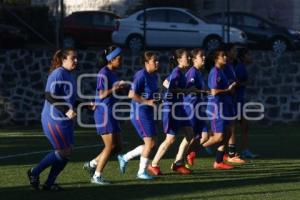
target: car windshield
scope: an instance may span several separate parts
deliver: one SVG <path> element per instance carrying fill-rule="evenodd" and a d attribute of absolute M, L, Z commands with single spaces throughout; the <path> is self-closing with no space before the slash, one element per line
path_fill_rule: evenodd
<path fill-rule="evenodd" d="M 197 18 L 201 20 L 206 23 L 208 23 L 208 20 L 202 16 L 201 17 L 200 13 L 187 9 L 185 10 Z"/>

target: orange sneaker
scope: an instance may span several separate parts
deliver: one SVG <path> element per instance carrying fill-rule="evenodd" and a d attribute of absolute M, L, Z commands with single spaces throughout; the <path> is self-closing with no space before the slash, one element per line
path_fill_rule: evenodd
<path fill-rule="evenodd" d="M 224 154 L 223 159 L 223 161 L 227 161 L 229 157 L 228 154 Z"/>
<path fill-rule="evenodd" d="M 196 152 L 193 151 L 191 152 L 187 155 L 187 161 L 188 165 L 193 166 L 194 162 L 194 160 L 196 157 Z"/>
<path fill-rule="evenodd" d="M 235 157 L 228 157 L 226 161 L 231 163 L 240 164 L 245 164 L 246 162 L 246 161 L 242 159 L 238 156 L 233 156 Z"/>
<path fill-rule="evenodd" d="M 162 175 L 162 173 L 159 166 L 155 166 L 155 167 L 150 164 L 147 169 L 148 169 L 149 172 L 154 175 L 159 176 L 157 175 Z"/>
<path fill-rule="evenodd" d="M 174 162 L 171 166 L 171 170 L 182 174 L 190 174 L 191 172 L 191 170 L 187 168 L 183 165 L 176 165 Z"/>
<path fill-rule="evenodd" d="M 229 170 L 234 168 L 234 166 L 232 166 L 223 162 L 220 163 L 214 162 L 213 167 L 214 169 L 225 170 Z"/>

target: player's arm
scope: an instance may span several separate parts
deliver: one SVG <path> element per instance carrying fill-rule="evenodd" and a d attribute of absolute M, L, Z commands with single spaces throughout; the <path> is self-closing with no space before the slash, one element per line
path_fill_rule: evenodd
<path fill-rule="evenodd" d="M 115 83 L 111 89 L 100 89 L 99 92 L 99 98 L 102 99 L 103 99 L 109 96 L 115 92 L 116 91 L 123 88 L 125 84 L 125 82 L 123 81 L 119 81 Z"/>
<path fill-rule="evenodd" d="M 153 106 L 155 101 L 154 99 L 150 99 L 148 100 L 144 98 L 132 90 L 130 90 L 128 96 L 130 98 L 141 104 L 144 104 L 148 105 Z"/>
<path fill-rule="evenodd" d="M 49 92 L 45 92 L 45 99 L 51 104 L 58 110 L 66 116 L 71 119 L 75 117 L 76 115 L 76 114 L 73 109 L 68 106 L 69 104 L 68 102 L 61 98 L 56 98 L 55 95 L 54 95 Z"/>
<path fill-rule="evenodd" d="M 211 89 L 211 94 L 215 96 L 216 95 L 224 93 L 229 93 L 233 91 L 236 86 L 236 82 L 232 83 L 227 89 Z"/>

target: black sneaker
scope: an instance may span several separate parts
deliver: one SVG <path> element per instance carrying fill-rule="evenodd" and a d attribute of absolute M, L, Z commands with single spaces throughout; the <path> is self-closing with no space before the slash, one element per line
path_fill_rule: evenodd
<path fill-rule="evenodd" d="M 42 188 L 44 191 L 64 191 L 64 189 L 60 186 L 57 184 L 53 184 L 50 186 L 49 186 L 45 184 L 44 184 Z"/>
<path fill-rule="evenodd" d="M 32 168 L 30 168 L 27 172 L 27 174 L 30 184 L 32 187 L 33 188 L 36 190 L 39 190 L 40 181 L 39 180 L 39 176 L 37 176 L 37 177 L 32 174 Z"/>
<path fill-rule="evenodd" d="M 93 176 L 95 172 L 96 168 L 92 167 L 91 167 L 89 162 L 85 162 L 83 166 L 83 169 L 87 171 L 91 177 L 92 176 Z"/>

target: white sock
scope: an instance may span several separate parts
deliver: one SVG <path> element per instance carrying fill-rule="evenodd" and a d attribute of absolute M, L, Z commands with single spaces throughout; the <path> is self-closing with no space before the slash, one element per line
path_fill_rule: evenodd
<path fill-rule="evenodd" d="M 101 173 L 96 171 L 95 170 L 95 174 L 94 172 L 93 178 L 96 178 L 101 176 Z"/>
<path fill-rule="evenodd" d="M 94 168 L 97 167 L 97 161 L 94 159 L 89 162 L 90 167 Z"/>
<path fill-rule="evenodd" d="M 141 156 L 140 159 L 139 167 L 138 174 L 144 173 L 147 167 L 149 159 Z"/>
<path fill-rule="evenodd" d="M 143 150 L 144 146 L 145 145 L 141 145 L 132 150 L 126 153 L 123 157 L 126 162 L 127 162 L 135 157 L 139 156 L 139 154 L 140 156 Z"/>

